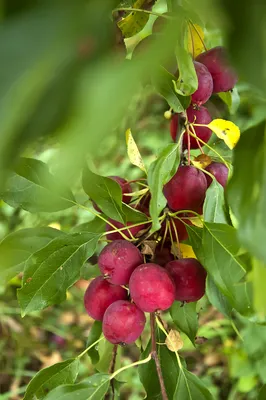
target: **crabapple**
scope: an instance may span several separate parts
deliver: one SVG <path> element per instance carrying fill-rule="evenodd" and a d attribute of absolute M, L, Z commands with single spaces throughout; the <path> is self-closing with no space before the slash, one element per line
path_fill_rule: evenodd
<path fill-rule="evenodd" d="M 192 123 L 194 122 L 197 124 L 202 124 L 206 125 L 210 123 L 212 119 L 207 108 L 202 106 L 196 109 L 191 106 L 186 110 L 187 114 L 188 122 Z M 202 140 L 206 143 L 208 142 L 211 136 L 212 132 L 208 127 L 200 126 L 194 126 L 195 133 L 198 137 L 198 138 Z M 190 149 L 197 149 L 199 146 L 196 139 L 190 135 L 186 132 L 185 131 L 183 138 L 183 149 L 188 149 L 188 140 L 190 140 Z M 203 145 L 200 141 L 201 147 Z"/>
<path fill-rule="evenodd" d="M 169 227 L 171 231 L 171 236 L 169 231 L 167 232 L 167 236 L 168 238 L 172 236 L 173 240 L 176 241 L 177 241 L 176 234 L 178 235 L 178 241 L 183 241 L 187 239 L 189 237 L 188 236 L 185 224 L 179 219 L 175 218 L 170 218 L 169 223 Z M 164 232 L 166 228 L 166 224 L 165 220 L 162 224 L 162 231 Z M 189 223 L 189 219 L 184 222 Z"/>
<path fill-rule="evenodd" d="M 159 265 L 163 267 L 169 262 L 175 259 L 172 253 L 171 252 L 171 243 L 167 241 L 161 249 L 159 245 L 156 248 L 154 256 L 154 263 Z"/>
<path fill-rule="evenodd" d="M 206 277 L 207 273 L 203 267 L 196 259 L 192 258 L 186 258 L 169 262 L 166 266 L 166 270 L 168 271 L 172 278 L 174 282 L 175 286 L 175 299 L 179 301 L 194 302 L 200 299 L 205 293 L 205 285 Z"/>
<path fill-rule="evenodd" d="M 174 143 L 176 140 L 177 134 L 179 122 L 179 115 L 180 114 L 176 113 L 172 116 L 172 118 L 170 122 L 170 134 Z"/>
<path fill-rule="evenodd" d="M 165 310 L 172 306 L 175 296 L 175 287 L 167 271 L 159 265 L 154 263 L 147 263 L 139 266 L 135 269 L 130 278 L 129 284 L 130 294 L 131 298 L 140 309 L 145 312 L 153 312 L 157 310 Z"/>
<path fill-rule="evenodd" d="M 128 284 L 130 277 L 132 273 L 136 267 L 143 263 L 143 257 L 140 251 L 131 243 L 125 240 L 117 240 L 104 247 L 99 256 L 98 261 L 98 265 L 100 270 L 103 275 L 107 276 L 109 282 L 116 285 L 124 285 Z"/>
<path fill-rule="evenodd" d="M 194 103 L 200 106 L 202 104 L 206 103 L 211 96 L 213 91 L 213 80 L 211 75 L 207 67 L 201 63 L 196 61 L 194 61 L 194 65 L 198 80 L 198 87 L 196 91 L 192 94 L 191 99 L 192 103 L 194 104 Z"/>
<path fill-rule="evenodd" d="M 114 302 L 118 300 L 123 300 L 127 299 L 127 290 L 120 286 L 114 285 L 110 283 L 105 279 L 100 276 L 91 281 L 84 295 L 84 305 L 87 312 L 93 319 L 98 320 L 102 320 L 105 312 L 108 307 Z"/>
<path fill-rule="evenodd" d="M 142 225 L 135 226 L 128 229 L 125 229 L 122 231 L 124 235 L 128 238 L 132 238 L 132 236 L 134 237 L 141 231 L 147 228 L 148 224 L 140 224 Z M 118 240 L 123 239 L 123 237 L 120 232 L 116 232 L 108 233 L 109 231 L 113 231 L 114 229 L 111 225 L 107 223 L 106 226 L 106 238 L 109 240 L 114 241 Z M 129 222 L 125 225 L 121 223 L 110 218 L 108 221 L 118 229 L 124 228 L 126 226 L 130 226 L 135 224 L 133 222 Z"/>
<path fill-rule="evenodd" d="M 238 79 L 236 72 L 230 65 L 228 60 L 228 56 L 225 48 L 221 46 L 218 46 L 200 54 L 196 59 L 199 62 L 205 65 L 208 69 L 213 79 L 213 92 L 215 93 L 228 91 L 232 89 L 235 85 Z"/>
<path fill-rule="evenodd" d="M 205 170 L 211 173 L 220 184 L 224 187 L 226 185 L 228 177 L 228 168 L 223 163 L 213 162 L 206 167 Z M 209 175 L 205 174 L 207 182 L 207 186 L 209 187 L 212 182 L 212 178 Z"/>
<path fill-rule="evenodd" d="M 127 344 L 134 343 L 142 333 L 145 325 L 146 319 L 144 313 L 134 304 L 124 300 L 118 300 L 110 305 L 107 309 L 104 315 L 102 327 L 103 333 L 106 339 L 110 342 L 114 344 Z"/>
<path fill-rule="evenodd" d="M 164 187 L 163 191 L 166 198 L 169 206 L 172 210 L 176 211 L 183 210 L 187 210 L 198 211 L 204 200 L 207 188 L 207 181 L 204 173 L 198 169 L 192 166 L 180 166 L 176 173 L 168 183 Z"/>

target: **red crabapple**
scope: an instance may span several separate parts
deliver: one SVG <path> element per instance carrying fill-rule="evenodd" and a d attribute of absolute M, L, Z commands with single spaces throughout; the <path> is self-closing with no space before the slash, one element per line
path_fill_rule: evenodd
<path fill-rule="evenodd" d="M 120 300 L 111 304 L 107 309 L 104 315 L 102 328 L 105 338 L 110 342 L 114 344 L 127 344 L 134 343 L 142 333 L 145 325 L 146 319 L 144 313 L 134 304 L 128 301 Z"/>
<path fill-rule="evenodd" d="M 191 98 L 191 102 L 196 104 L 200 106 L 201 105 L 207 102 L 211 96 L 213 91 L 213 80 L 211 75 L 207 67 L 199 62 L 195 61 L 194 60 L 194 65 L 196 72 L 198 80 L 198 87 L 196 91 L 192 94 Z"/>
<path fill-rule="evenodd" d="M 137 226 L 126 229 L 122 231 L 124 235 L 128 238 L 136 237 L 137 234 L 141 231 L 148 228 L 148 224 L 142 224 Z M 114 241 L 118 240 L 123 239 L 123 237 L 120 232 L 116 232 L 108 233 L 109 231 L 113 231 L 114 229 L 110 224 L 106 224 L 106 233 L 107 231 L 106 238 L 109 240 Z M 121 223 L 110 218 L 108 221 L 117 228 L 120 229 L 125 227 L 125 225 Z M 134 222 L 127 222 L 127 226 L 135 225 L 134 224 Z"/>
<path fill-rule="evenodd" d="M 183 241 L 187 239 L 188 235 L 185 224 L 183 222 L 176 218 L 170 218 L 169 221 L 169 226 L 167 234 L 167 236 L 168 240 L 172 235 L 173 241 L 177 241 L 176 234 L 177 232 L 178 237 L 178 241 Z M 166 223 L 165 220 L 162 224 L 162 236 L 165 231 L 166 227 Z M 184 222 L 190 224 L 190 222 L 188 219 L 184 218 Z M 171 231 L 171 236 L 169 230 L 169 228 Z M 182 214 L 178 216 L 182 217 Z"/>
<path fill-rule="evenodd" d="M 177 133 L 179 124 L 179 115 L 180 114 L 176 113 L 172 116 L 170 123 L 170 134 L 172 138 L 173 141 L 176 142 Z"/>
<path fill-rule="evenodd" d="M 132 273 L 136 267 L 143 263 L 143 257 L 140 251 L 131 243 L 125 240 L 117 240 L 104 247 L 99 256 L 98 261 L 98 265 L 100 270 L 103 275 L 107 276 L 110 283 L 117 285 L 124 285 L 128 284 L 130 277 Z"/>
<path fill-rule="evenodd" d="M 235 85 L 238 79 L 235 71 L 230 65 L 228 60 L 228 56 L 225 47 L 217 46 L 199 55 L 196 60 L 201 63 L 205 65 L 208 69 L 213 79 L 213 92 L 215 93 L 228 91 L 232 89 Z"/>
<path fill-rule="evenodd" d="M 100 276 L 91 281 L 84 295 L 84 305 L 87 312 L 93 319 L 98 320 L 102 320 L 105 312 L 108 307 L 114 302 L 120 300 L 127 300 L 127 290 L 120 286 L 114 285 L 110 283 L 105 279 Z"/>
<path fill-rule="evenodd" d="M 211 173 L 220 184 L 224 187 L 226 185 L 228 177 L 228 168 L 223 163 L 213 162 L 206 167 L 205 170 Z M 212 182 L 212 178 L 209 175 L 205 174 L 207 181 L 207 186 L 209 187 Z"/>
<path fill-rule="evenodd" d="M 169 262 L 166 266 L 166 268 L 173 280 L 175 285 L 175 299 L 179 301 L 194 302 L 200 299 L 205 293 L 205 285 L 206 277 L 207 273 L 203 267 L 196 259 L 192 258 L 186 258 Z"/>
<path fill-rule="evenodd" d="M 168 204 L 171 209 L 175 211 L 186 210 L 198 211 L 200 207 L 204 201 L 207 188 L 207 181 L 204 173 L 198 169 L 192 166 L 180 166 L 176 173 L 173 177 L 164 187 L 163 191 L 166 198 Z"/>
<path fill-rule="evenodd" d="M 159 265 L 152 263 L 147 263 L 139 266 L 135 269 L 130 278 L 129 284 L 130 294 L 131 298 L 140 309 L 145 312 L 153 312 L 157 310 L 165 310 L 171 307 L 175 296 L 175 287 L 167 271 Z"/>
<path fill-rule="evenodd" d="M 163 267 L 169 262 L 174 260 L 174 256 L 171 252 L 171 244 L 170 242 L 166 242 L 162 248 L 160 248 L 160 245 L 157 246 L 155 251 L 154 258 L 154 263 L 159 265 Z"/>
<path fill-rule="evenodd" d="M 196 109 L 195 109 L 191 106 L 186 110 L 187 114 L 188 122 L 192 123 L 194 122 L 197 124 L 202 124 L 206 125 L 210 123 L 212 119 L 207 108 L 206 108 L 202 106 L 200 108 Z M 200 126 L 194 126 L 195 133 L 198 137 L 198 138 L 202 140 L 206 143 L 208 142 L 211 136 L 212 132 L 209 128 Z M 197 142 L 195 138 L 190 135 L 189 137 L 190 141 L 190 148 L 192 149 L 196 149 L 199 147 Z M 188 133 L 186 132 L 183 137 L 183 149 L 187 149 L 188 147 Z M 202 147 L 203 143 L 199 142 Z"/>

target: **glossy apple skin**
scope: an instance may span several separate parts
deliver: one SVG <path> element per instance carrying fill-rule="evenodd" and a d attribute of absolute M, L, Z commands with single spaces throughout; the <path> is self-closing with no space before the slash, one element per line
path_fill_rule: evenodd
<path fill-rule="evenodd" d="M 238 78 L 236 72 L 229 63 L 228 58 L 227 52 L 225 48 L 221 46 L 217 46 L 201 54 L 195 59 L 199 62 L 205 65 L 208 69 L 213 79 L 213 93 L 225 92 L 230 90 L 234 87 L 237 82 Z"/>
<path fill-rule="evenodd" d="M 186 110 L 187 114 L 188 122 L 194 122 L 197 124 L 201 124 L 208 125 L 212 121 L 212 117 L 211 117 L 207 108 L 203 106 L 197 109 L 196 109 L 191 106 Z M 202 140 L 207 144 L 212 134 L 212 132 L 209 128 L 200 126 L 194 126 L 195 133 L 198 137 L 198 138 Z M 198 149 L 199 147 L 196 139 L 190 135 L 188 138 L 188 132 L 185 132 L 183 138 L 183 149 L 188 149 L 188 139 L 190 139 L 190 149 Z M 203 142 L 199 142 L 200 146 L 204 146 Z"/>
<path fill-rule="evenodd" d="M 136 267 L 143 263 L 143 257 L 141 253 L 136 246 L 129 242 L 125 240 L 118 240 L 108 244 L 101 252 L 98 259 L 98 265 L 100 270 L 103 275 L 107 277 L 109 282 L 116 285 L 124 285 L 128 284 L 130 277 L 132 273 Z"/>
<path fill-rule="evenodd" d="M 200 106 L 208 101 L 212 94 L 213 90 L 213 81 L 212 76 L 206 66 L 200 62 L 194 61 L 194 65 L 198 80 L 198 87 L 196 91 L 192 94 L 191 99 L 192 104 L 196 104 Z"/>
<path fill-rule="evenodd" d="M 127 294 L 127 290 L 120 286 L 112 284 L 105 279 L 101 275 L 91 281 L 85 293 L 84 298 L 84 305 L 87 312 L 93 319 L 98 320 L 102 320 L 105 312 L 108 307 L 114 302 L 118 300 L 126 300 L 128 296 Z"/>
<path fill-rule="evenodd" d="M 220 184 L 224 187 L 225 187 L 227 182 L 228 176 L 228 168 L 224 164 L 216 162 L 214 162 L 205 168 L 205 170 L 211 173 Z M 208 187 L 209 187 L 212 182 L 212 178 L 208 175 L 206 174 L 207 183 Z"/>
<path fill-rule="evenodd" d="M 204 201 L 207 188 L 207 181 L 204 173 L 192 166 L 180 166 L 176 173 L 173 177 L 164 187 L 163 191 L 165 196 L 167 200 L 168 205 L 173 211 L 190 210 L 198 212 Z"/>
<path fill-rule="evenodd" d="M 196 259 L 192 258 L 186 258 L 182 259 L 169 262 L 165 267 L 171 276 L 174 282 L 175 286 L 175 299 L 179 301 L 186 302 L 194 302 L 200 299 L 205 293 L 205 286 L 207 273 L 203 267 Z"/>
<path fill-rule="evenodd" d="M 146 319 L 144 314 L 135 304 L 128 301 L 120 300 L 111 304 L 107 309 L 104 315 L 102 328 L 105 338 L 110 342 L 114 344 L 127 344 L 134 343 L 142 333 L 145 325 Z"/>
<path fill-rule="evenodd" d="M 154 263 L 147 263 L 141 265 L 135 269 L 130 278 L 129 284 L 130 296 L 137 306 L 144 312 L 153 312 L 157 310 L 165 310 L 171 307 L 173 303 L 175 295 L 175 287 L 167 271 L 162 267 Z"/>

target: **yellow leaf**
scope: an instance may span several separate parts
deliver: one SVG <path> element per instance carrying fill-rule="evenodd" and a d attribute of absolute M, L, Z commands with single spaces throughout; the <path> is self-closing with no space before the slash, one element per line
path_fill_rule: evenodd
<path fill-rule="evenodd" d="M 146 173 L 146 169 L 142 159 L 141 155 L 135 142 L 130 129 L 127 129 L 126 134 L 126 140 L 128 156 L 130 160 L 131 163 L 139 168 Z"/>
<path fill-rule="evenodd" d="M 208 155 L 204 154 L 200 154 L 199 156 L 195 157 L 192 163 L 196 168 L 200 168 L 203 169 L 207 167 L 207 166 L 211 164 L 212 160 Z"/>
<path fill-rule="evenodd" d="M 194 217 L 189 218 L 189 220 L 192 224 L 193 225 L 198 227 L 203 228 L 203 224 L 202 219 L 196 216 Z"/>
<path fill-rule="evenodd" d="M 196 58 L 204 49 L 204 33 L 202 29 L 199 25 L 188 22 L 188 50 L 192 55 L 193 58 Z"/>
<path fill-rule="evenodd" d="M 133 11 L 130 14 L 120 20 L 117 24 L 118 26 L 121 30 L 124 37 L 127 38 L 131 37 L 140 32 L 144 27 L 149 19 L 149 14 L 143 12 L 139 12 Z M 134 8 L 141 9 L 141 8 L 145 2 L 145 0 L 138 0 L 133 4 L 132 8 Z"/>
<path fill-rule="evenodd" d="M 180 250 L 182 254 L 183 258 L 196 258 L 196 256 L 192 248 L 192 246 L 184 244 L 181 243 L 180 246 Z"/>
<path fill-rule="evenodd" d="M 170 331 L 165 341 L 165 343 L 168 349 L 173 352 L 180 350 L 183 346 L 183 342 L 181 338 L 180 333 L 176 330 L 170 330 Z"/>
<path fill-rule="evenodd" d="M 237 125 L 236 126 L 233 122 L 221 119 L 215 119 L 210 123 L 209 122 L 208 126 L 218 137 L 219 138 L 223 140 L 230 149 L 233 149 L 237 143 L 240 137 L 240 130 Z"/>

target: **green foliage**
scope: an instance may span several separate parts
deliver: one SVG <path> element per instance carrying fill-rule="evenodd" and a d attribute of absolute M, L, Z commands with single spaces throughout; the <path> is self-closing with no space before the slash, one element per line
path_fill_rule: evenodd
<path fill-rule="evenodd" d="M 225 214 L 225 210 L 224 191 L 223 187 L 214 179 L 208 189 L 206 195 L 204 203 L 203 214 L 204 220 L 205 222 L 222 223 L 227 224 L 227 219 Z"/>
<path fill-rule="evenodd" d="M 98 340 L 102 333 L 102 322 L 100 321 L 95 321 L 91 329 L 87 340 L 87 344 L 86 347 L 88 347 L 92 345 L 96 340 Z M 99 361 L 99 354 L 98 349 L 97 351 L 95 347 L 93 347 L 88 351 L 87 355 L 88 354 L 91 360 L 92 364 L 97 364 Z"/>
<path fill-rule="evenodd" d="M 212 400 L 213 398 L 210 392 L 202 382 L 197 376 L 192 374 L 188 371 L 186 369 L 182 369 L 182 372 L 180 372 L 176 388 L 173 399 L 177 400 L 181 398 L 181 399 L 188 400 L 196 399 L 203 400 Z"/>
<path fill-rule="evenodd" d="M 196 310 L 196 302 L 186 303 L 183 305 L 179 302 L 174 302 L 170 310 L 171 316 L 176 327 L 186 334 L 195 346 L 195 340 L 198 328 L 198 318 Z"/>

